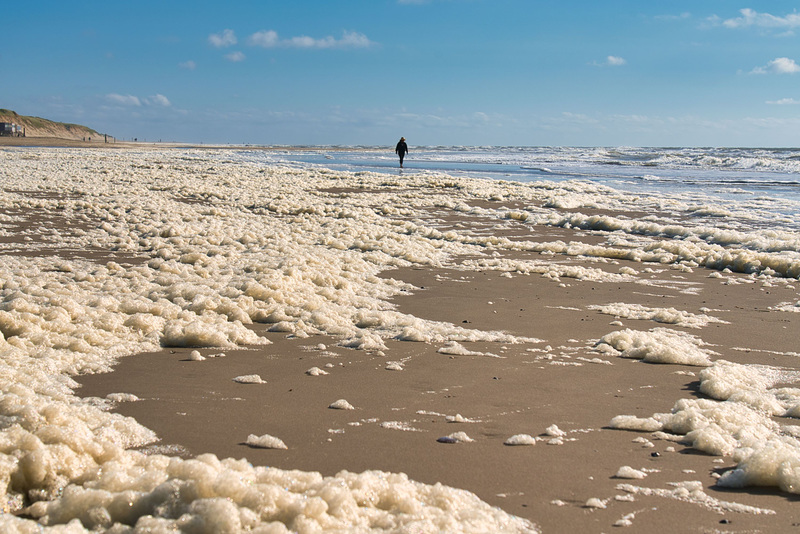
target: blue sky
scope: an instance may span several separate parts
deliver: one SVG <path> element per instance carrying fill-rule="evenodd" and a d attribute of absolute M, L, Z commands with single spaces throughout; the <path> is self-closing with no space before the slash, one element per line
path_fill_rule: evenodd
<path fill-rule="evenodd" d="M 402 134 L 413 145 L 732 146 L 800 146 L 800 16 L 793 2 L 675 1 L 402 0 L 102 1 L 33 0 L 5 5 L 0 67 L 7 78 L 0 92 L 0 106 L 24 114 L 83 124 L 120 138 L 207 143 L 393 145 Z"/>

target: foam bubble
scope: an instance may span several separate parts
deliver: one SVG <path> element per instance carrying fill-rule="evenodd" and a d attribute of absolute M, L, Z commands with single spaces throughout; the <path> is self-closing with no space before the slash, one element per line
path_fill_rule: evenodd
<path fill-rule="evenodd" d="M 461 432 L 452 433 L 450 435 L 438 438 L 437 441 L 443 443 L 467 443 L 474 442 L 474 439 L 470 438 L 465 432 L 461 431 Z"/>
<path fill-rule="evenodd" d="M 113 402 L 135 402 L 140 400 L 138 396 L 128 393 L 113 393 L 106 395 L 107 399 Z"/>
<path fill-rule="evenodd" d="M 345 399 L 339 399 L 328 406 L 332 409 L 343 410 L 353 410 L 356 408 Z"/>
<path fill-rule="evenodd" d="M 259 376 L 260 375 L 254 374 L 249 375 L 244 375 L 238 376 L 232 379 L 235 382 L 243 384 L 264 384 L 268 383 Z"/>
<path fill-rule="evenodd" d="M 536 444 L 536 439 L 528 434 L 517 434 L 508 438 L 504 443 L 505 445 L 512 446 L 531 446 Z"/>
<path fill-rule="evenodd" d="M 646 478 L 647 474 L 643 471 L 635 469 L 629 466 L 623 466 L 618 469 L 614 477 L 628 479 L 642 479 Z"/>
<path fill-rule="evenodd" d="M 253 447 L 271 449 L 286 449 L 288 448 L 282 440 L 273 436 L 266 434 L 259 436 L 252 434 L 250 434 L 247 438 L 245 443 Z"/>
<path fill-rule="evenodd" d="M 710 355 L 714 353 L 706 349 L 701 348 L 704 344 L 699 338 L 686 333 L 664 328 L 657 328 L 646 332 L 628 329 L 614 332 L 603 336 L 598 344 L 598 349 L 602 351 L 612 348 L 619 355 L 626 358 L 640 359 L 647 362 L 701 366 L 707 366 L 711 365 Z"/>

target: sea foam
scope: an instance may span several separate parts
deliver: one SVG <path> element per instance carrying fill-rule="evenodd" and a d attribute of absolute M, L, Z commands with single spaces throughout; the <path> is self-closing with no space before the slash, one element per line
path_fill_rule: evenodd
<path fill-rule="evenodd" d="M 354 174 L 287 165 L 267 165 L 231 150 L 78 150 L 33 148 L 3 151 L 1 206 L 6 212 L 39 214 L 60 218 L 62 226 L 30 225 L 16 234 L 6 228 L 0 272 L 0 483 L 5 512 L 24 513 L 26 519 L 0 514 L 2 530 L 61 525 L 78 530 L 132 525 L 141 530 L 243 530 L 261 527 L 282 530 L 445 530 L 455 532 L 518 532 L 535 530 L 532 524 L 489 506 L 470 493 L 439 485 L 421 485 L 400 474 L 342 472 L 333 477 L 261 467 L 207 455 L 186 459 L 130 450 L 156 442 L 157 436 L 134 420 L 107 411 L 108 405 L 75 396 L 74 375 L 109 371 L 117 358 L 165 347 L 229 347 L 270 344 L 248 326 L 259 322 L 271 331 L 303 338 L 325 333 L 338 346 L 380 353 L 388 350 L 387 340 L 430 343 L 463 351 L 468 342 L 523 344 L 541 340 L 421 318 L 397 311 L 390 299 L 418 289 L 384 274 L 396 267 L 441 267 L 610 283 L 651 283 L 630 266 L 613 271 L 556 260 L 560 257 L 670 265 L 686 270 L 701 267 L 772 277 L 800 278 L 800 237 L 797 233 L 761 229 L 739 230 L 676 220 L 592 214 L 589 210 L 639 206 L 640 197 L 582 181 L 513 183 L 423 173 L 400 178 L 368 172 Z M 733 486 L 766 483 L 797 491 L 796 445 L 762 410 L 797 412 L 799 403 L 790 392 L 739 387 L 747 380 L 731 385 L 709 374 L 703 377 L 712 398 L 677 404 L 674 413 L 649 417 L 646 426 L 681 434 L 701 450 L 736 457 L 739 467 L 719 481 Z M 504 223 L 613 232 L 627 238 L 602 244 L 530 240 L 437 228 L 423 218 L 434 207 Z M 652 361 L 715 367 L 699 339 L 663 329 L 644 332 L 628 330 L 607 334 L 599 349 Z M 525 208 L 497 209 L 475 205 L 475 200 L 515 202 Z M 492 252 L 540 252 L 538 259 L 511 259 Z M 683 200 L 662 199 L 664 210 L 687 206 Z M 697 319 L 683 314 L 676 324 Z"/>

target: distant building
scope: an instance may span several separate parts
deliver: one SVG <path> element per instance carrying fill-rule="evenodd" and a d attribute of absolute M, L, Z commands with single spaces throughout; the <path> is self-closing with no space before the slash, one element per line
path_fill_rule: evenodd
<path fill-rule="evenodd" d="M 25 136 L 25 132 L 24 128 L 20 125 L 13 123 L 2 122 L 0 125 L 0 136 L 4 136 L 21 137 Z"/>

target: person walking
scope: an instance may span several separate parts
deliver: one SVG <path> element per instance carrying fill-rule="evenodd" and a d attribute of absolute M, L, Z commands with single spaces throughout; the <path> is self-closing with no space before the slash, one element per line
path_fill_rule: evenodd
<path fill-rule="evenodd" d="M 397 143 L 395 152 L 399 155 L 400 167 L 403 168 L 403 161 L 405 156 L 408 152 L 408 148 L 404 137 L 401 137 L 398 143 Z"/>

